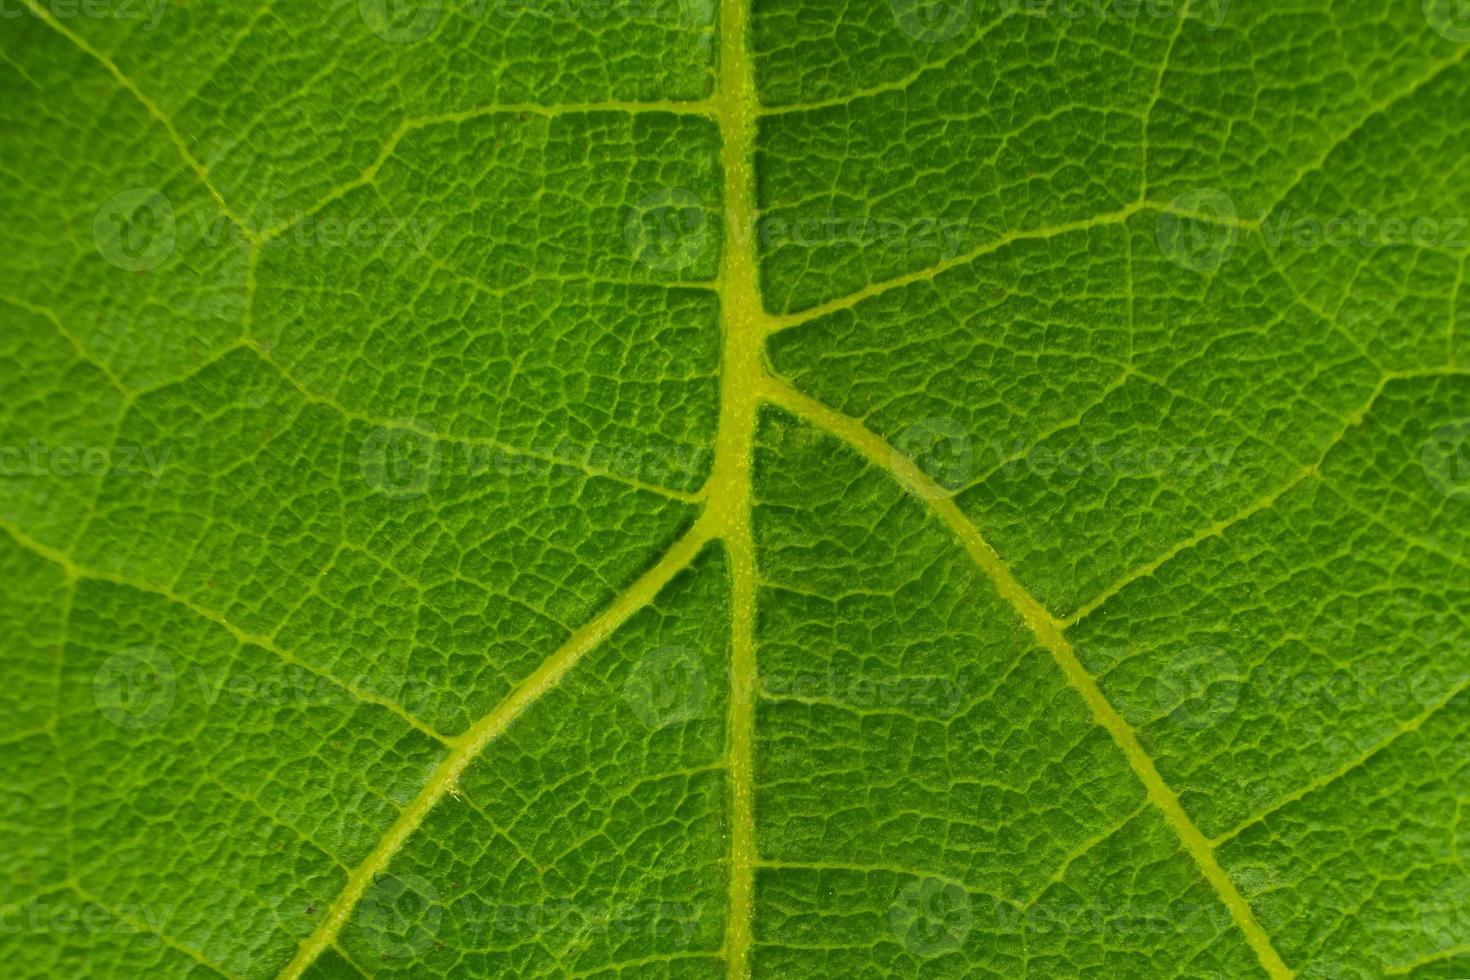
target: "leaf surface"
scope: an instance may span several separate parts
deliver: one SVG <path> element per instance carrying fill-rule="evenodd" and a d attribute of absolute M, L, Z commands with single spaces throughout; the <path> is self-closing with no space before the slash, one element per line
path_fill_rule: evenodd
<path fill-rule="evenodd" d="M 1464 305 L 1470 238 L 1470 33 L 1454 0 L 1127 3 L 742 0 L 618 3 L 71 4 L 27 0 L 0 24 L 4 287 L 0 287 L 0 615 L 7 639 L 0 743 L 0 932 L 15 976 L 1194 977 L 1449 978 L 1470 973 L 1470 577 L 1470 317 Z"/>

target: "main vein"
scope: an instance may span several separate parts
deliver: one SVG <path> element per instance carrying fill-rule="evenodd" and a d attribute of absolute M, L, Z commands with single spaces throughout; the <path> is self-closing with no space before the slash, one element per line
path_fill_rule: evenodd
<path fill-rule="evenodd" d="M 729 914 L 725 946 L 729 979 L 740 980 L 747 975 L 751 940 L 756 849 L 754 825 L 754 702 L 757 685 L 754 627 L 758 575 L 751 523 L 753 440 L 762 369 L 759 353 L 764 333 L 764 312 L 759 290 L 755 236 L 746 233 L 755 226 L 754 153 L 755 120 L 758 109 L 752 66 L 746 48 L 749 0 L 722 0 L 720 57 L 716 115 L 722 138 L 723 193 L 727 227 L 718 284 L 721 298 L 723 353 L 721 420 L 709 493 L 710 512 L 729 550 L 732 579 L 732 623 L 728 736 L 730 799 Z"/>

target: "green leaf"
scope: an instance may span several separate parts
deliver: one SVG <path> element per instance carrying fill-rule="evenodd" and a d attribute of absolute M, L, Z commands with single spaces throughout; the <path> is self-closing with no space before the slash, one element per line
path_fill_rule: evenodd
<path fill-rule="evenodd" d="M 857 0 L 338 0 L 309 4 L 23 0 L 0 20 L 1 229 L 0 620 L 6 639 L 0 742 L 0 932 L 13 976 L 1189 977 L 1450 978 L 1470 973 L 1470 312 L 1470 21 L 1459 1 Z"/>

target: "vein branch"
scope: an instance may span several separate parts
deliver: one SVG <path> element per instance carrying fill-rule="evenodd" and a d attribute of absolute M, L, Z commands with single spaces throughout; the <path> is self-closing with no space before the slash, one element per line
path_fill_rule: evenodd
<path fill-rule="evenodd" d="M 1043 647 L 1049 651 L 1068 681 L 1087 704 L 1097 722 L 1106 729 L 1120 747 L 1148 795 L 1225 906 L 1269 975 L 1277 980 L 1294 976 L 1255 917 L 1254 912 L 1218 861 L 1211 844 L 1186 813 L 1175 792 L 1163 779 L 1130 725 L 1120 716 L 1080 661 L 1063 632 L 1064 625 L 1029 594 L 945 490 L 860 422 L 841 414 L 775 378 L 768 378 L 762 396 L 851 446 L 873 466 L 892 475 L 902 486 L 928 501 L 941 521 L 949 528 L 975 564 L 990 578 L 998 592 L 1016 611 Z"/>
<path fill-rule="evenodd" d="M 710 521 L 701 519 L 648 570 L 605 608 L 603 612 L 577 630 L 572 636 L 499 704 L 451 743 L 452 748 L 414 799 L 403 810 L 362 863 L 349 874 L 344 887 L 316 929 L 300 946 L 295 956 L 279 975 L 279 980 L 298 979 L 326 948 L 333 944 L 369 886 L 416 831 L 436 804 L 457 785 L 462 774 L 484 749 L 506 731 L 517 718 L 555 686 L 587 655 L 639 610 L 651 603 L 663 587 L 692 561 L 713 535 Z"/>
<path fill-rule="evenodd" d="M 150 116 L 163 127 L 181 158 L 208 192 L 222 212 L 234 222 L 249 240 L 255 240 L 256 234 L 247 222 L 237 215 L 208 176 L 207 168 L 195 157 L 170 117 L 127 75 L 120 69 L 109 55 L 97 48 L 67 25 L 61 22 L 53 11 L 36 0 L 24 0 L 25 6 L 37 17 L 106 69 L 113 78 L 140 103 Z"/>

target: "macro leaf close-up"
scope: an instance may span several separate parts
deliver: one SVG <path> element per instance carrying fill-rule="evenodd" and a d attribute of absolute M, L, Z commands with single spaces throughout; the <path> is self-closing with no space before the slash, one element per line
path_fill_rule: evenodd
<path fill-rule="evenodd" d="M 1270 978 L 1470 978 L 1470 2 L 1441 0 L 0 0 L 0 828 L 0 976 L 23 978 Z"/>

